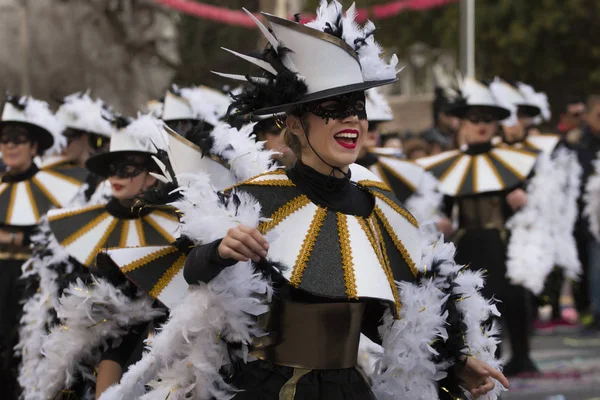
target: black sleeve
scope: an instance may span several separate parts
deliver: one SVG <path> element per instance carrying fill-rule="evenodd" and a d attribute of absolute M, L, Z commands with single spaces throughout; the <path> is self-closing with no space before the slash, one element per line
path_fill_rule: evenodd
<path fill-rule="evenodd" d="M 213 279 L 226 267 L 234 265 L 237 261 L 230 259 L 223 259 L 218 253 L 218 247 L 221 242 L 221 238 L 211 243 L 195 247 L 190 253 L 186 260 L 184 268 L 184 277 L 188 284 L 196 284 L 200 282 L 208 283 Z"/>
<path fill-rule="evenodd" d="M 144 341 L 148 336 L 151 323 L 143 323 L 132 328 L 127 335 L 123 337 L 121 342 L 117 345 L 113 347 L 112 342 L 109 349 L 102 354 L 101 360 L 110 360 L 119 364 L 124 372 L 126 371 L 128 367 L 141 359 L 145 345 Z"/>
<path fill-rule="evenodd" d="M 373 301 L 366 302 L 367 303 L 363 317 L 361 333 L 362 333 L 372 341 L 378 345 L 382 345 L 382 341 L 378 329 L 382 321 L 383 315 L 386 307 L 380 304 Z"/>
<path fill-rule="evenodd" d="M 442 213 L 447 217 L 451 219 L 452 217 L 452 211 L 454 204 L 454 198 L 450 196 L 445 195 L 443 199 L 442 208 Z"/>

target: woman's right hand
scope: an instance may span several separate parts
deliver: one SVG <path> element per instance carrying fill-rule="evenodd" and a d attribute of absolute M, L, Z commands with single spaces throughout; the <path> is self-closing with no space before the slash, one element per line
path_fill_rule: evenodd
<path fill-rule="evenodd" d="M 255 228 L 241 225 L 236 227 L 229 229 L 226 235 L 222 240 L 218 248 L 218 253 L 221 258 L 226 259 L 232 259 L 245 262 L 251 260 L 255 262 L 259 262 L 261 258 L 266 257 L 269 246 L 264 236 Z"/>
<path fill-rule="evenodd" d="M 451 220 L 446 217 L 443 217 L 438 220 L 437 226 L 438 230 L 446 237 L 450 236 L 454 233 L 454 228 Z"/>

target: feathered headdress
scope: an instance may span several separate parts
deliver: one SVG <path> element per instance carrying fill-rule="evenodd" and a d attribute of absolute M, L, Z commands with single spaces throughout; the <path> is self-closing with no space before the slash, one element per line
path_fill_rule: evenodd
<path fill-rule="evenodd" d="M 471 77 L 467 77 L 459 83 L 460 87 L 452 101 L 452 105 L 447 112 L 462 119 L 469 108 L 473 107 L 484 108 L 494 115 L 499 120 L 503 120 L 507 118 L 511 115 L 511 111 L 500 104 L 486 85 Z"/>
<path fill-rule="evenodd" d="M 490 89 L 498 102 L 501 106 L 511 111 L 511 117 L 502 122 L 504 125 L 511 126 L 516 125 L 518 114 L 523 113 L 532 118 L 536 116 L 540 113 L 540 109 L 536 106 L 528 102 L 518 89 L 500 78 L 496 77 L 490 85 Z"/>
<path fill-rule="evenodd" d="M 541 113 L 534 118 L 534 123 L 537 125 L 541 124 L 544 121 L 550 121 L 552 116 L 549 102 L 548 98 L 546 94 L 542 92 L 536 92 L 534 88 L 531 86 L 521 82 L 517 84 L 519 90 L 526 100 L 529 103 L 536 106 L 540 109 Z"/>
<path fill-rule="evenodd" d="M 114 131 L 113 126 L 103 116 L 103 111 L 107 108 L 104 102 L 99 99 L 94 100 L 89 95 L 89 91 L 72 94 L 64 98 L 63 103 L 58 109 L 56 115 L 63 123 L 66 127 L 83 131 L 109 138 L 110 138 Z"/>
<path fill-rule="evenodd" d="M 232 100 L 225 94 L 213 89 L 204 86 L 184 88 L 180 88 L 175 85 L 166 93 L 163 105 L 162 112 L 162 118 L 164 121 L 185 120 L 199 120 L 205 122 L 215 127 L 226 114 Z"/>
<path fill-rule="evenodd" d="M 388 63 L 381 58 L 382 49 L 375 41 L 373 34 L 375 30 L 374 23 L 368 22 L 363 28 L 356 23 L 356 9 L 354 5 L 344 13 L 339 2 L 322 0 L 317 12 L 317 18 L 305 25 L 268 14 L 262 14 L 269 23 L 269 29 L 250 13 L 246 11 L 255 22 L 268 41 L 266 49 L 259 55 L 246 55 L 230 50 L 225 50 L 259 67 L 262 72 L 257 76 L 216 73 L 224 77 L 248 82 L 250 84 L 239 94 L 233 96 L 233 102 L 230 109 L 241 115 L 253 113 L 259 115 L 271 114 L 283 112 L 295 105 L 380 86 L 394 82 L 396 78 L 398 58 L 394 55 Z"/>
<path fill-rule="evenodd" d="M 46 152 L 46 154 L 59 154 L 66 145 L 66 140 L 61 134 L 64 129 L 64 125 L 51 111 L 48 104 L 44 101 L 38 100 L 28 96 L 12 96 L 7 94 L 0 124 L 15 123 L 21 124 L 27 127 L 31 134 L 34 135 L 37 141 L 40 154 Z"/>
<path fill-rule="evenodd" d="M 390 105 L 386 98 L 380 91 L 378 88 L 373 88 L 365 91 L 366 97 L 366 105 L 367 117 L 370 122 L 377 122 L 392 121 L 394 118 L 392 110 Z"/>

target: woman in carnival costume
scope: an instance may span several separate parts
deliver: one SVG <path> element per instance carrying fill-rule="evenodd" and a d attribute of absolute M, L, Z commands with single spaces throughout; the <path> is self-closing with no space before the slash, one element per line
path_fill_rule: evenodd
<path fill-rule="evenodd" d="M 161 121 L 149 116 L 141 116 L 132 122 L 119 119 L 121 125 L 112 138 L 109 152 L 92 156 L 85 164 L 92 173 L 108 180 L 112 188 L 112 197 L 104 203 L 69 209 L 53 210 L 48 213 L 48 223 L 36 243 L 32 267 L 40 276 L 40 290 L 28 301 L 22 322 L 20 347 L 24 355 L 19 377 L 25 399 L 48 398 L 40 395 L 50 387 L 42 382 L 51 373 L 52 359 L 66 357 L 69 353 L 64 351 L 65 342 L 61 346 L 54 343 L 44 349 L 44 343 L 49 330 L 58 324 L 55 310 L 59 305 L 59 298 L 69 283 L 81 279 L 89 283 L 91 268 L 95 266 L 96 255 L 105 248 L 168 244 L 175 241 L 178 219 L 175 210 L 164 205 L 169 198 L 158 198 L 154 206 L 137 209 L 135 204 L 140 195 L 148 192 L 159 193 L 157 178 L 152 174 L 162 171 L 153 159 L 164 147 L 165 139 Z M 79 360 L 90 360 L 85 357 L 98 351 L 91 340 L 88 347 Z M 79 377 L 74 375 L 68 383 L 55 381 L 51 384 L 67 388 Z M 123 306 L 131 302 L 127 297 L 120 296 Z M 89 338 L 84 335 L 79 340 L 85 343 Z M 78 341 L 67 345 L 77 346 Z M 100 371 L 106 366 L 101 364 Z M 157 313 L 150 312 L 149 317 Z"/>
<path fill-rule="evenodd" d="M 59 152 L 63 144 L 60 134 L 64 128 L 51 112 L 47 103 L 28 97 L 9 97 L 4 105 L 0 127 L 0 152 L 8 171 L 3 174 L 0 186 L 0 213 L 2 220 L 0 230 L 0 285 L 0 294 L 2 301 L 0 305 L 0 345 L 1 359 L 0 372 L 1 386 L 9 399 L 17 398 L 16 365 L 13 348 L 17 341 L 18 321 L 21 310 L 19 303 L 24 290 L 24 284 L 18 280 L 21 273 L 21 265 L 31 257 L 31 238 L 41 218 L 50 208 L 67 206 L 82 188 L 85 170 L 68 170 L 58 167 L 39 168 L 33 159 L 46 153 Z"/>
<path fill-rule="evenodd" d="M 444 212 L 447 218 L 440 220 L 438 227 L 446 234 L 453 234 L 457 247 L 456 262 L 463 264 L 470 264 L 473 269 L 487 271 L 488 283 L 482 291 L 486 297 L 499 299 L 502 314 L 506 322 L 512 350 L 512 357 L 504 370 L 505 374 L 515 375 L 524 372 L 538 371 L 530 358 L 529 331 L 530 316 L 527 312 L 528 296 L 525 286 L 536 284 L 541 290 L 544 278 L 536 269 L 546 265 L 544 273 L 548 274 L 548 261 L 544 254 L 535 253 L 527 264 L 525 270 L 514 267 L 513 257 L 518 257 L 516 264 L 527 255 L 510 253 L 510 218 L 530 206 L 539 207 L 539 202 L 528 198 L 526 191 L 528 181 L 538 161 L 539 151 L 525 148 L 518 149 L 494 139 L 499 122 L 511 117 L 511 111 L 501 106 L 488 87 L 472 78 L 466 78 L 461 86 L 462 104 L 458 102 L 450 112 L 461 119 L 460 131 L 466 142 L 463 148 L 416 160 L 440 180 L 438 190 L 445 195 Z M 451 222 L 455 206 L 458 210 L 458 224 Z M 548 235 L 538 232 L 537 238 L 543 242 Z M 533 215 L 537 215 L 538 210 L 534 208 Z"/>
<path fill-rule="evenodd" d="M 271 30 L 255 20 L 270 43 L 260 58 L 234 53 L 265 70 L 261 77 L 226 75 L 249 80 L 250 86 L 236 96 L 232 106 L 241 113 L 268 114 L 285 112 L 289 143 L 301 160 L 289 171 L 276 170 L 253 178 L 219 194 L 207 188 L 188 187 L 177 207 L 184 213 L 182 233 L 202 244 L 194 249 L 186 261 L 185 276 L 191 287 L 183 302 L 171 310 L 171 318 L 149 344 L 149 352 L 101 399 L 186 399 L 368 399 L 430 399 L 463 393 L 457 382 L 476 396 L 487 393 L 493 397 L 502 389 L 493 377 L 508 385 L 503 375 L 480 359 L 496 364 L 493 355 L 497 341 L 495 328 L 480 326 L 494 309 L 477 292 L 482 276 L 457 266 L 451 261 L 452 247 L 439 243 L 426 252 L 427 277 L 418 272 L 422 251 L 417 224 L 385 184 L 364 168 L 350 164 L 356 160 L 367 129 L 363 90 L 396 81 L 395 57 L 389 65 L 380 59 L 380 49 L 372 38 L 373 25 L 362 28 L 355 24 L 353 7 L 344 17 L 339 2 L 322 3 L 316 20 L 306 25 L 267 15 Z M 384 345 L 377 373 L 371 376 L 372 387 L 356 368 L 360 332 Z M 447 376 L 451 378 L 438 386 L 438 381 Z"/>

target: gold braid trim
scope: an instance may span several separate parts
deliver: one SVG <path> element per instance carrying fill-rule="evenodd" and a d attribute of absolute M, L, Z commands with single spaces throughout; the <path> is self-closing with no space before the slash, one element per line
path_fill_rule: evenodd
<path fill-rule="evenodd" d="M 153 213 L 150 214 L 143 217 L 143 220 L 153 228 L 164 238 L 170 243 L 174 241 L 176 239 L 173 234 L 170 233 L 155 220 L 152 217 Z"/>
<path fill-rule="evenodd" d="M 170 208 L 165 208 L 153 210 L 149 215 L 155 215 L 175 222 L 179 222 L 179 219 L 176 211 L 174 208 L 168 207 Z"/>
<path fill-rule="evenodd" d="M 310 257 L 316 241 L 321 229 L 327 213 L 327 208 L 318 207 L 312 221 L 308 231 L 305 237 L 300 251 L 297 258 L 290 280 L 291 285 L 298 288 L 301 282 L 303 274 Z"/>
<path fill-rule="evenodd" d="M 43 172 L 53 176 L 58 179 L 69 182 L 70 183 L 77 186 L 81 186 L 85 183 L 75 178 L 51 169 L 42 169 Z"/>
<path fill-rule="evenodd" d="M 344 271 L 344 277 L 346 288 L 346 293 L 349 299 L 358 299 L 356 282 L 354 272 L 352 255 L 348 228 L 347 223 L 347 217 L 344 213 L 337 212 L 338 224 L 338 233 L 342 258 L 342 267 Z"/>
<path fill-rule="evenodd" d="M 81 228 L 77 230 L 70 235 L 59 243 L 64 247 L 65 247 L 71 244 L 79 238 L 83 236 L 96 226 L 107 218 L 113 218 L 109 213 L 105 211 L 86 224 Z"/>
<path fill-rule="evenodd" d="M 175 276 L 183 267 L 185 263 L 187 256 L 183 253 L 168 269 L 162 276 L 149 293 L 150 297 L 157 298 L 167 285 L 172 281 Z"/>
<path fill-rule="evenodd" d="M 356 183 L 360 186 L 367 187 L 374 187 L 383 190 L 392 192 L 389 186 L 385 182 L 370 180 L 361 180 Z"/>
<path fill-rule="evenodd" d="M 127 241 L 129 234 L 129 229 L 130 221 L 128 220 L 123 220 L 123 226 L 122 224 L 120 239 L 119 244 L 119 248 L 122 248 L 127 247 Z"/>
<path fill-rule="evenodd" d="M 134 220 L 134 222 L 138 236 L 140 246 L 146 246 L 147 242 L 146 241 L 144 227 L 143 220 L 139 218 L 138 218 Z"/>
<path fill-rule="evenodd" d="M 31 180 L 50 201 L 53 205 L 58 207 L 62 207 L 62 205 L 55 197 L 43 184 L 37 177 L 38 176 L 34 176 Z"/>
<path fill-rule="evenodd" d="M 384 195 L 376 191 L 372 190 L 369 192 L 374 196 L 382 200 L 387 204 L 395 211 L 403 217 L 410 223 L 418 229 L 419 225 L 416 219 L 406 210 L 402 208 L 390 199 Z"/>
<path fill-rule="evenodd" d="M 176 252 L 177 248 L 173 246 L 169 246 L 149 254 L 121 267 L 121 272 L 125 274 L 135 270 L 160 258 L 165 256 Z"/>
<path fill-rule="evenodd" d="M 283 169 L 278 169 L 276 170 L 260 174 L 253 177 L 245 181 L 237 183 L 223 190 L 223 192 L 227 192 L 234 188 L 242 185 L 251 184 L 257 184 L 252 181 L 264 176 L 277 175 L 285 175 L 285 170 Z M 288 182 L 291 183 L 291 180 L 288 179 Z M 283 183 L 286 180 L 282 180 Z M 296 186 L 292 184 L 291 186 Z"/>
<path fill-rule="evenodd" d="M 385 160 L 383 161 L 379 160 L 378 164 L 380 164 L 382 168 L 383 169 L 387 171 L 398 180 L 408 187 L 411 191 L 415 192 L 417 189 L 416 187 L 397 171 L 389 165 L 385 164 Z"/>
<path fill-rule="evenodd" d="M 401 254 L 411 271 L 415 277 L 419 274 L 416 266 L 414 262 L 403 244 L 394 231 L 389 221 L 379 206 L 376 205 L 374 209 L 376 214 L 381 222 L 383 223 L 384 228 L 391 238 L 395 246 Z"/>
<path fill-rule="evenodd" d="M 33 195 L 30 181 L 24 181 L 24 184 L 26 191 L 28 197 L 31 205 L 33 214 L 36 221 L 39 221 L 40 217 L 40 215 L 36 200 Z"/>
<path fill-rule="evenodd" d="M 106 204 L 100 204 L 98 205 L 94 205 L 80 208 L 72 210 L 73 211 L 63 212 L 59 213 L 61 214 L 54 215 L 51 217 L 49 217 L 49 221 L 52 222 L 61 219 L 78 215 L 97 209 L 101 209 L 105 208 Z"/>
<path fill-rule="evenodd" d="M 373 248 L 376 252 L 379 261 L 385 273 L 394 297 L 396 315 L 399 316 L 400 310 L 402 305 L 401 304 L 400 298 L 390 265 L 389 259 L 386 250 L 384 239 L 377 221 L 372 214 L 369 218 L 370 224 L 363 218 L 358 219 L 360 224 L 367 236 Z M 379 237 L 379 246 L 377 243 L 375 236 Z M 373 228 L 375 232 L 372 231 Z"/>
<path fill-rule="evenodd" d="M 17 185 L 19 184 L 11 184 L 11 191 L 9 200 L 9 204 L 7 212 L 6 221 L 6 222 L 9 226 L 12 222 L 15 205 L 15 202 L 17 190 Z"/>
<path fill-rule="evenodd" d="M 306 195 L 301 195 L 294 198 L 285 204 L 277 210 L 269 217 L 269 221 L 262 222 L 259 226 L 258 229 L 263 235 L 274 228 L 286 218 L 298 210 L 311 203 L 311 202 Z"/>
<path fill-rule="evenodd" d="M 110 235 L 116 227 L 119 222 L 119 219 L 114 218 L 110 225 L 106 230 L 101 238 L 97 243 L 97 244 L 86 260 L 85 265 L 87 266 L 91 266 L 96 256 L 100 251 L 101 249 L 106 243 Z"/>

